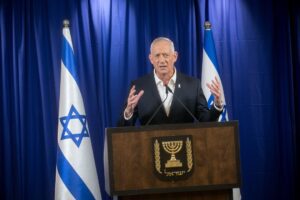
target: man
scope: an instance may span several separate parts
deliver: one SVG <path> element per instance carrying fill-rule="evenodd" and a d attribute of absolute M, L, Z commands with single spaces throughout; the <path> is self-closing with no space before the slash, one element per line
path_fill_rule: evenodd
<path fill-rule="evenodd" d="M 195 121 L 191 113 L 196 117 L 198 121 L 216 121 L 221 113 L 223 109 L 221 98 L 220 84 L 217 78 L 207 85 L 214 96 L 214 104 L 209 110 L 201 86 L 200 80 L 185 75 L 178 72 L 174 65 L 177 59 L 178 55 L 174 48 L 174 44 L 169 38 L 159 37 L 152 42 L 150 49 L 149 59 L 154 68 L 153 72 L 138 79 L 132 82 L 131 87 L 125 108 L 118 123 L 118 126 L 133 126 L 138 118 L 140 121 L 141 125 L 156 124 L 181 123 L 190 123 Z M 182 102 L 190 112 L 190 113 L 180 103 Z"/>

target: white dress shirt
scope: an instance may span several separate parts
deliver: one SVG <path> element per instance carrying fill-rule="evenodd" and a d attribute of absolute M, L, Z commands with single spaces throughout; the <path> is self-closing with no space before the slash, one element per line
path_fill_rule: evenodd
<path fill-rule="evenodd" d="M 165 100 L 164 104 L 163 104 L 165 111 L 167 115 L 168 116 L 169 116 L 171 104 L 172 104 L 173 96 L 174 95 L 170 92 L 168 92 L 168 96 L 166 100 L 165 101 L 166 96 L 166 87 L 164 85 L 163 81 L 159 79 L 154 70 L 154 72 L 153 70 L 156 85 L 161 99 L 161 101 L 163 101 Z M 176 70 L 174 67 L 175 71 L 173 75 L 169 81 L 168 86 L 172 91 L 174 94 L 176 80 L 177 74 Z"/>

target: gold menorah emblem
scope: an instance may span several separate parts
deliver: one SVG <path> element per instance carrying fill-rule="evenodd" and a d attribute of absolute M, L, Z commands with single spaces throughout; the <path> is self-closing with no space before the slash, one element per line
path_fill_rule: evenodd
<path fill-rule="evenodd" d="M 167 163 L 165 163 L 165 167 L 167 168 L 182 167 L 182 165 L 181 161 L 176 159 L 175 154 L 179 152 L 181 150 L 183 143 L 183 141 L 169 141 L 165 142 L 162 142 L 162 145 L 164 149 L 167 153 L 171 154 L 171 156 L 170 160 L 167 161 Z"/>

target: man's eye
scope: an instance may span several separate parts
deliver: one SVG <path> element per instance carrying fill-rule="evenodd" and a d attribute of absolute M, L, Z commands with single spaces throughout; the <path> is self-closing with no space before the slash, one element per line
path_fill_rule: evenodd
<path fill-rule="evenodd" d="M 156 54 L 155 57 L 157 59 L 161 56 L 164 58 L 169 58 L 170 55 L 165 53 L 166 54 Z"/>

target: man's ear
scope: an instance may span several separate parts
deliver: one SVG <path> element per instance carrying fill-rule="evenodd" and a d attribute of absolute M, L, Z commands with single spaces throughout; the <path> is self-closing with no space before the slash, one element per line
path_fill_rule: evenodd
<path fill-rule="evenodd" d="M 178 57 L 178 52 L 176 51 L 175 50 L 173 55 L 174 57 L 174 62 L 176 62 Z"/>
<path fill-rule="evenodd" d="M 151 54 L 150 53 L 148 57 L 152 65 L 155 64 L 153 62 L 153 58 Z"/>

